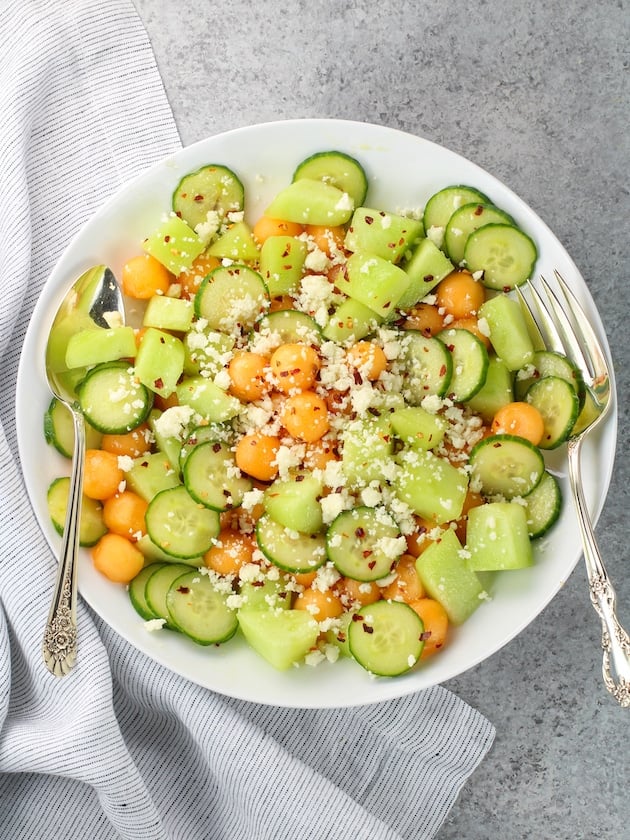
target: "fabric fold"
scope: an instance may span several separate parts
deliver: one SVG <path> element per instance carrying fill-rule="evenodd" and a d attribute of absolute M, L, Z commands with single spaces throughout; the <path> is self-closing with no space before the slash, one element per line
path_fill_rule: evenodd
<path fill-rule="evenodd" d="M 3 50 L 0 56 L 2 124 L 0 128 L 0 263 L 3 267 L 3 303 L 0 309 L 0 705 L 0 836 L 9 840 L 52 840 L 57 837 L 137 840 L 281 838 L 428 838 L 434 836 L 464 783 L 491 746 L 494 730 L 484 717 L 440 686 L 390 703 L 352 709 L 306 711 L 259 706 L 216 695 L 177 676 L 134 649 L 80 601 L 80 661 L 71 676 L 60 680 L 47 673 L 41 659 L 41 640 L 53 584 L 55 560 L 36 521 L 22 480 L 17 453 L 14 403 L 20 349 L 37 296 L 71 236 L 122 183 L 180 147 L 179 136 L 145 30 L 129 0 L 69 0 L 60 6 L 44 0 L 9 0 L 0 21 Z"/>

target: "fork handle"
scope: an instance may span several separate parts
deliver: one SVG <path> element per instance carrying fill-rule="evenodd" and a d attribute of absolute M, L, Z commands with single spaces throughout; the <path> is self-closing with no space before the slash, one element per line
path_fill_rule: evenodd
<path fill-rule="evenodd" d="M 589 584 L 591 601 L 602 622 L 603 678 L 607 689 L 622 707 L 630 707 L 630 637 L 619 622 L 616 612 L 616 594 L 606 571 L 595 537 L 583 489 L 581 474 L 581 437 L 568 442 L 568 463 L 570 484 L 576 508 Z"/>
<path fill-rule="evenodd" d="M 70 672 L 76 663 L 77 643 L 77 620 L 76 616 L 77 594 L 77 557 L 79 545 L 79 533 L 85 450 L 85 423 L 82 413 L 76 409 L 72 409 L 75 438 L 75 444 L 68 502 L 61 549 L 53 597 L 44 634 L 42 649 L 44 660 L 49 671 L 57 676 L 63 676 Z"/>

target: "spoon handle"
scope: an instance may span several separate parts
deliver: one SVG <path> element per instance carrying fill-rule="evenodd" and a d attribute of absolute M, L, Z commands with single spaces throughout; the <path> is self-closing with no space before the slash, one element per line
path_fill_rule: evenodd
<path fill-rule="evenodd" d="M 77 633 L 76 612 L 77 592 L 77 556 L 79 545 L 79 533 L 85 450 L 85 423 L 82 413 L 71 406 L 75 436 L 75 444 L 67 509 L 54 593 L 43 639 L 43 656 L 47 667 L 55 676 L 63 676 L 69 672 L 76 663 Z"/>

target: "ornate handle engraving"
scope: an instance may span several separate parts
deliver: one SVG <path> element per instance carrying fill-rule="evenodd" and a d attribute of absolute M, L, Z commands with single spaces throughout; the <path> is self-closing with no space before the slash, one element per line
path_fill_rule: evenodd
<path fill-rule="evenodd" d="M 67 510 L 55 589 L 43 640 L 43 656 L 47 667 L 55 676 L 63 676 L 71 670 L 76 662 L 77 636 L 76 611 L 77 587 L 77 554 L 79 546 L 79 529 L 83 480 L 83 470 L 85 450 L 85 428 L 83 414 L 72 408 L 75 434 L 75 446 Z"/>
<path fill-rule="evenodd" d="M 583 491 L 580 464 L 580 438 L 568 442 L 569 477 L 578 516 L 589 583 L 591 601 L 602 622 L 603 677 L 606 688 L 622 707 L 630 708 L 630 637 L 618 620 L 616 612 L 616 595 L 605 568 L 594 534 Z"/>

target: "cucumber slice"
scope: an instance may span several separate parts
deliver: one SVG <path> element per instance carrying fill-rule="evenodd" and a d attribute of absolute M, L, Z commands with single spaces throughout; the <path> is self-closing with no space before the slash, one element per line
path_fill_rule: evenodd
<path fill-rule="evenodd" d="M 559 483 L 552 473 L 546 470 L 536 488 L 522 500 L 525 508 L 529 537 L 533 539 L 539 538 L 548 532 L 557 521 L 560 515 L 562 506 L 562 494 Z"/>
<path fill-rule="evenodd" d="M 166 564 L 159 562 L 157 563 L 152 563 L 144 567 L 128 585 L 128 592 L 131 603 L 135 610 L 144 620 L 148 621 L 159 617 L 151 608 L 147 602 L 145 592 L 146 584 L 150 576 L 158 569 Z"/>
<path fill-rule="evenodd" d="M 74 425 L 72 415 L 67 406 L 56 398 L 52 398 L 44 417 L 44 435 L 47 443 L 51 444 L 60 454 L 68 458 L 72 457 L 75 445 Z M 102 434 L 86 423 L 86 449 L 100 449 Z"/>
<path fill-rule="evenodd" d="M 190 571 L 190 567 L 186 565 L 177 563 L 166 563 L 160 566 L 156 564 L 153 574 L 149 575 L 145 583 L 144 598 L 148 609 L 152 614 L 151 618 L 160 618 L 164 620 L 164 627 L 173 630 L 178 629 L 170 617 L 166 600 L 170 588 L 173 582 L 184 574 Z"/>
<path fill-rule="evenodd" d="M 220 531 L 219 513 L 202 506 L 191 497 L 185 487 L 178 486 L 159 492 L 150 502 L 145 515 L 147 531 L 152 541 L 160 548 L 172 557 L 191 558 L 201 556 L 209 550 Z"/>
<path fill-rule="evenodd" d="M 277 310 L 260 318 L 253 327 L 255 331 L 264 336 L 273 336 L 279 344 L 292 343 L 302 343 L 320 345 L 322 338 L 322 333 L 316 322 L 306 313 L 296 310 Z"/>
<path fill-rule="evenodd" d="M 173 192 L 172 201 L 173 211 L 193 228 L 207 220 L 209 211 L 216 211 L 222 218 L 229 212 L 242 210 L 244 206 L 244 188 L 238 176 L 230 169 L 221 165 L 209 164 L 184 176 Z"/>
<path fill-rule="evenodd" d="M 360 612 L 353 615 L 348 628 L 349 649 L 352 655 L 361 666 L 374 675 L 392 677 L 405 673 L 411 669 L 419 659 L 424 645 L 424 624 L 416 612 L 404 602 L 382 600 L 362 608 Z"/>
<path fill-rule="evenodd" d="M 212 271 L 203 281 L 195 297 L 195 315 L 206 320 L 209 328 L 230 334 L 241 329 L 250 329 L 263 312 L 268 304 L 268 294 L 261 275 L 246 265 L 220 266 Z"/>
<path fill-rule="evenodd" d="M 270 515 L 265 513 L 256 523 L 256 537 L 258 546 L 267 559 L 284 571 L 296 573 L 315 571 L 326 562 L 326 545 L 324 536 L 320 534 L 303 534 L 289 529 L 272 519 Z"/>
<path fill-rule="evenodd" d="M 466 266 L 472 273 L 483 271 L 482 281 L 487 288 L 508 291 L 522 284 L 532 276 L 538 254 L 536 246 L 531 238 L 518 228 L 507 224 L 488 224 L 469 235 L 466 242 L 464 256 Z"/>
<path fill-rule="evenodd" d="M 462 206 L 453 213 L 446 226 L 444 237 L 444 246 L 449 257 L 455 264 L 461 264 L 464 258 L 465 246 L 469 235 L 484 225 L 491 223 L 516 225 L 514 219 L 508 214 L 494 205 L 474 202 Z"/>
<path fill-rule="evenodd" d="M 580 411 L 579 398 L 572 384 L 557 376 L 547 376 L 532 384 L 526 394 L 525 400 L 539 410 L 543 418 L 544 424 L 544 434 L 539 446 L 543 449 L 552 449 L 557 447 L 567 440 L 571 433 Z"/>
<path fill-rule="evenodd" d="M 453 373 L 453 363 L 452 356 L 443 342 L 436 338 L 423 335 L 420 331 L 410 330 L 404 332 L 400 339 L 403 351 L 401 359 L 404 373 L 403 394 L 408 403 L 412 405 L 420 405 L 426 396 L 436 396 L 443 397 L 448 393 Z"/>
<path fill-rule="evenodd" d="M 336 187 L 350 196 L 357 208 L 364 202 L 367 193 L 368 185 L 366 174 L 360 163 L 352 157 L 342 152 L 336 151 L 327 151 L 314 154 L 307 158 L 298 165 L 291 180 L 295 181 L 305 178 L 322 181 Z"/>
<path fill-rule="evenodd" d="M 468 512 L 466 533 L 467 547 L 469 552 L 468 567 L 474 571 L 499 571 L 526 568 L 533 564 L 533 555 L 528 530 L 526 510 L 519 504 L 514 502 L 491 502 L 473 508 Z"/>
<path fill-rule="evenodd" d="M 380 210 L 358 206 L 353 215 L 345 237 L 345 249 L 352 252 L 374 255 L 391 262 L 397 262 L 405 252 L 409 251 L 423 234 L 423 227 L 420 221 Z"/>
<path fill-rule="evenodd" d="M 199 445 L 211 441 L 218 441 L 222 443 L 232 443 L 234 436 L 234 432 L 230 425 L 226 423 L 210 423 L 207 425 L 194 428 L 182 443 L 179 456 L 179 465 L 182 472 L 186 460 L 189 454 Z"/>
<path fill-rule="evenodd" d="M 453 185 L 442 189 L 430 197 L 425 206 L 423 219 L 425 230 L 432 228 L 445 228 L 454 212 L 465 204 L 474 203 L 487 204 L 491 203 L 487 196 L 475 188 L 463 185 Z"/>
<path fill-rule="evenodd" d="M 183 472 L 184 483 L 190 495 L 194 500 L 211 509 L 221 512 L 240 506 L 245 493 L 251 490 L 252 484 L 249 479 L 241 475 L 236 465 L 234 455 L 230 446 L 218 440 L 214 440 L 196 445 L 186 457 Z"/>
<path fill-rule="evenodd" d="M 345 224 L 350 218 L 355 207 L 350 195 L 330 184 L 309 178 L 300 178 L 278 193 L 265 211 L 265 216 L 297 223 L 333 227 Z"/>
<path fill-rule="evenodd" d="M 485 438 L 475 445 L 471 452 L 469 461 L 473 475 L 481 484 L 482 493 L 488 496 L 501 496 L 508 500 L 520 496 L 525 496 L 536 487 L 545 471 L 544 459 L 538 448 L 523 438 L 506 434 L 500 434 Z"/>
<path fill-rule="evenodd" d="M 342 575 L 360 581 L 372 581 L 381 579 L 391 572 L 398 558 L 405 550 L 404 540 L 400 539 L 401 533 L 394 519 L 382 508 L 360 506 L 350 510 L 344 511 L 335 518 L 327 530 L 326 539 L 326 549 L 328 557 Z"/>
<path fill-rule="evenodd" d="M 146 420 L 152 407 L 152 398 L 148 389 L 137 380 L 134 369 L 124 362 L 112 362 L 97 366 L 87 373 L 78 390 L 80 405 L 84 415 L 92 426 L 103 433 L 119 434 L 129 432 Z"/>
<path fill-rule="evenodd" d="M 81 508 L 79 524 L 79 541 L 81 546 L 87 547 L 95 545 L 98 541 L 107 531 L 102 516 L 102 504 L 83 495 L 81 502 Z M 63 535 L 70 487 L 70 478 L 65 476 L 55 479 L 50 485 L 47 492 L 47 501 L 48 511 L 55 529 L 59 535 Z"/>
<path fill-rule="evenodd" d="M 226 601 L 226 595 L 217 590 L 208 575 L 204 575 L 197 571 L 188 571 L 174 580 L 167 591 L 165 600 L 170 620 L 181 632 L 198 644 L 203 645 L 219 644 L 231 639 L 238 627 L 238 620 L 235 610 L 228 607 Z"/>
<path fill-rule="evenodd" d="M 453 371 L 448 391 L 450 396 L 456 401 L 462 402 L 471 399 L 482 387 L 486 380 L 489 363 L 489 357 L 485 346 L 481 340 L 467 329 L 452 328 L 444 330 L 437 336 L 446 346 L 453 358 Z"/>
<path fill-rule="evenodd" d="M 582 405 L 584 401 L 585 389 L 583 378 L 579 368 L 569 359 L 564 355 L 554 351 L 540 350 L 535 352 L 531 364 L 516 373 L 514 387 L 515 399 L 523 400 L 528 389 L 535 382 L 547 376 L 555 376 L 564 379 L 573 386 Z"/>

